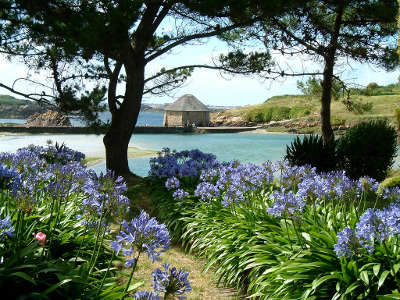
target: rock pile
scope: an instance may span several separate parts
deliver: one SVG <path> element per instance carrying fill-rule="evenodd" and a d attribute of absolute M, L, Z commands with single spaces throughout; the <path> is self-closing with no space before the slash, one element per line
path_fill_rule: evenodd
<path fill-rule="evenodd" d="M 50 110 L 46 112 L 41 114 L 40 113 L 36 113 L 27 118 L 27 121 L 26 126 L 29 127 L 70 127 L 72 126 L 68 117 L 61 114 L 61 113 L 54 111 L 50 111 Z"/>

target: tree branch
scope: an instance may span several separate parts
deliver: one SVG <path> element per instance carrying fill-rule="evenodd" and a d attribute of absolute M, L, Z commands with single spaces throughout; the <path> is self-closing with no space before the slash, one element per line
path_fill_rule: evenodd
<path fill-rule="evenodd" d="M 185 36 L 159 50 L 155 53 L 146 58 L 145 61 L 147 63 L 151 61 L 172 49 L 175 47 L 185 43 L 186 42 L 197 39 L 205 38 L 215 36 L 221 33 L 227 32 L 231 30 L 239 27 L 246 26 L 253 24 L 259 19 L 257 18 L 247 22 L 241 23 L 232 24 L 232 25 L 217 29 L 209 32 L 201 33 Z"/>

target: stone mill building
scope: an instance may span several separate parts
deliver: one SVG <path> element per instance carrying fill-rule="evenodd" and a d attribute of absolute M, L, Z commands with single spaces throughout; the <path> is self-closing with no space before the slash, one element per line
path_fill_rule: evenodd
<path fill-rule="evenodd" d="M 201 102 L 194 96 L 190 94 L 185 94 L 179 98 L 174 102 L 166 107 L 164 117 L 163 126 L 168 127 L 174 127 L 187 126 L 195 124 L 195 126 L 208 126 L 210 119 L 210 110 Z"/>

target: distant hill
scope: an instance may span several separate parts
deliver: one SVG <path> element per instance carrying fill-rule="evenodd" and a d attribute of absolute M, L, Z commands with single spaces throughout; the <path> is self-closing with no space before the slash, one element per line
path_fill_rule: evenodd
<path fill-rule="evenodd" d="M 31 115 L 35 113 L 42 113 L 47 110 L 41 107 L 37 103 L 30 101 L 16 98 L 12 96 L 6 95 L 0 95 L 0 118 L 13 119 L 25 119 Z"/>
<path fill-rule="evenodd" d="M 18 99 L 12 96 L 8 95 L 0 95 L 0 105 L 13 105 L 11 106 L 18 105 L 25 105 L 30 103 L 31 102 L 26 100 L 20 99 Z"/>
<path fill-rule="evenodd" d="M 304 123 L 310 128 L 312 123 L 316 130 L 319 130 L 320 108 L 320 98 L 310 98 L 303 95 L 283 95 L 271 97 L 261 104 L 245 106 L 240 108 L 233 109 L 214 115 L 216 119 L 225 121 L 217 125 L 224 125 L 234 119 L 240 120 L 243 124 L 261 124 L 278 122 L 283 122 L 283 120 L 289 120 L 293 123 Z M 387 86 L 377 87 L 372 90 L 362 89 L 352 90 L 351 100 L 353 104 L 353 111 L 349 111 L 341 100 L 332 100 L 331 108 L 332 112 L 332 117 L 331 121 L 333 126 L 343 126 L 347 127 L 364 120 L 379 119 L 385 118 L 392 122 L 394 121 L 394 112 L 395 108 L 400 107 L 400 85 L 396 84 L 391 84 Z"/>

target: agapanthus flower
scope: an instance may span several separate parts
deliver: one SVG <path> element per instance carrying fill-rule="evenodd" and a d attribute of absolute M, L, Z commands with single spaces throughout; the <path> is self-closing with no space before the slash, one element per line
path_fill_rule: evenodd
<path fill-rule="evenodd" d="M 111 217 L 126 213 L 129 207 L 130 200 L 122 194 L 127 190 L 126 184 L 121 176 L 115 178 L 113 171 L 108 170 L 105 174 L 101 173 L 98 177 L 95 173 L 92 173 L 90 178 L 83 187 L 83 191 L 87 196 L 82 202 L 85 212 L 90 215 L 96 217 L 101 215 L 106 216 L 106 219 L 110 219 Z"/>
<path fill-rule="evenodd" d="M 1 163 L 0 164 L 0 189 L 5 189 L 7 188 L 11 190 L 15 193 L 18 189 L 21 183 L 21 175 L 13 168 L 8 166 Z"/>
<path fill-rule="evenodd" d="M 165 186 L 168 190 L 175 189 L 179 188 L 180 187 L 180 183 L 179 179 L 175 177 L 170 177 L 172 178 L 168 178 L 165 184 Z"/>
<path fill-rule="evenodd" d="M 190 194 L 182 189 L 177 189 L 173 194 L 174 199 L 178 200 L 182 200 Z"/>
<path fill-rule="evenodd" d="M 301 196 L 297 196 L 292 190 L 287 191 L 284 187 L 279 191 L 275 191 L 269 196 L 273 202 L 272 207 L 267 208 L 267 213 L 275 217 L 280 217 L 283 215 L 288 215 L 290 216 L 302 211 L 305 205 L 305 201 Z"/>
<path fill-rule="evenodd" d="M 15 229 L 12 225 L 11 218 L 8 216 L 3 219 L 0 219 L 0 241 L 5 239 L 6 237 L 10 237 L 14 236 Z"/>
<path fill-rule="evenodd" d="M 123 230 L 117 235 L 116 240 L 111 242 L 111 246 L 117 254 L 123 249 L 123 255 L 129 257 L 133 255 L 135 251 L 140 252 L 145 252 L 153 261 L 160 260 L 160 255 L 169 248 L 170 240 L 169 232 L 164 224 L 159 224 L 155 218 L 151 218 L 143 209 L 138 216 L 129 222 L 123 221 L 121 223 Z M 133 264 L 134 260 L 129 260 L 127 264 L 129 266 Z"/>
<path fill-rule="evenodd" d="M 162 292 L 169 296 L 181 295 L 192 290 L 191 284 L 188 279 L 189 272 L 184 272 L 181 268 L 179 271 L 174 267 L 170 268 L 170 264 L 163 264 L 164 271 L 158 268 L 152 273 L 153 279 L 153 286 L 154 290 L 160 293 Z M 185 296 L 180 296 L 180 299 L 185 299 Z"/>
<path fill-rule="evenodd" d="M 360 245 L 359 241 L 354 230 L 349 227 L 345 227 L 343 231 L 339 232 L 337 235 L 338 241 L 336 245 L 335 243 L 334 249 L 338 257 L 352 257 L 355 253 L 355 252 L 359 251 Z"/>
<path fill-rule="evenodd" d="M 221 192 L 219 188 L 215 185 L 211 183 L 207 182 L 202 182 L 200 183 L 199 183 L 195 190 L 194 195 L 199 197 L 203 200 L 210 199 L 220 196 Z"/>
<path fill-rule="evenodd" d="M 161 297 L 154 292 L 144 291 L 137 291 L 134 296 L 132 300 L 161 300 Z"/>
<path fill-rule="evenodd" d="M 189 151 L 171 152 L 169 148 L 164 148 L 157 158 L 150 159 L 150 167 L 149 176 L 155 178 L 161 179 L 174 177 L 179 178 L 187 177 L 194 178 L 199 176 L 202 170 L 209 169 L 217 164 L 215 155 L 204 153 L 197 149 Z"/>

